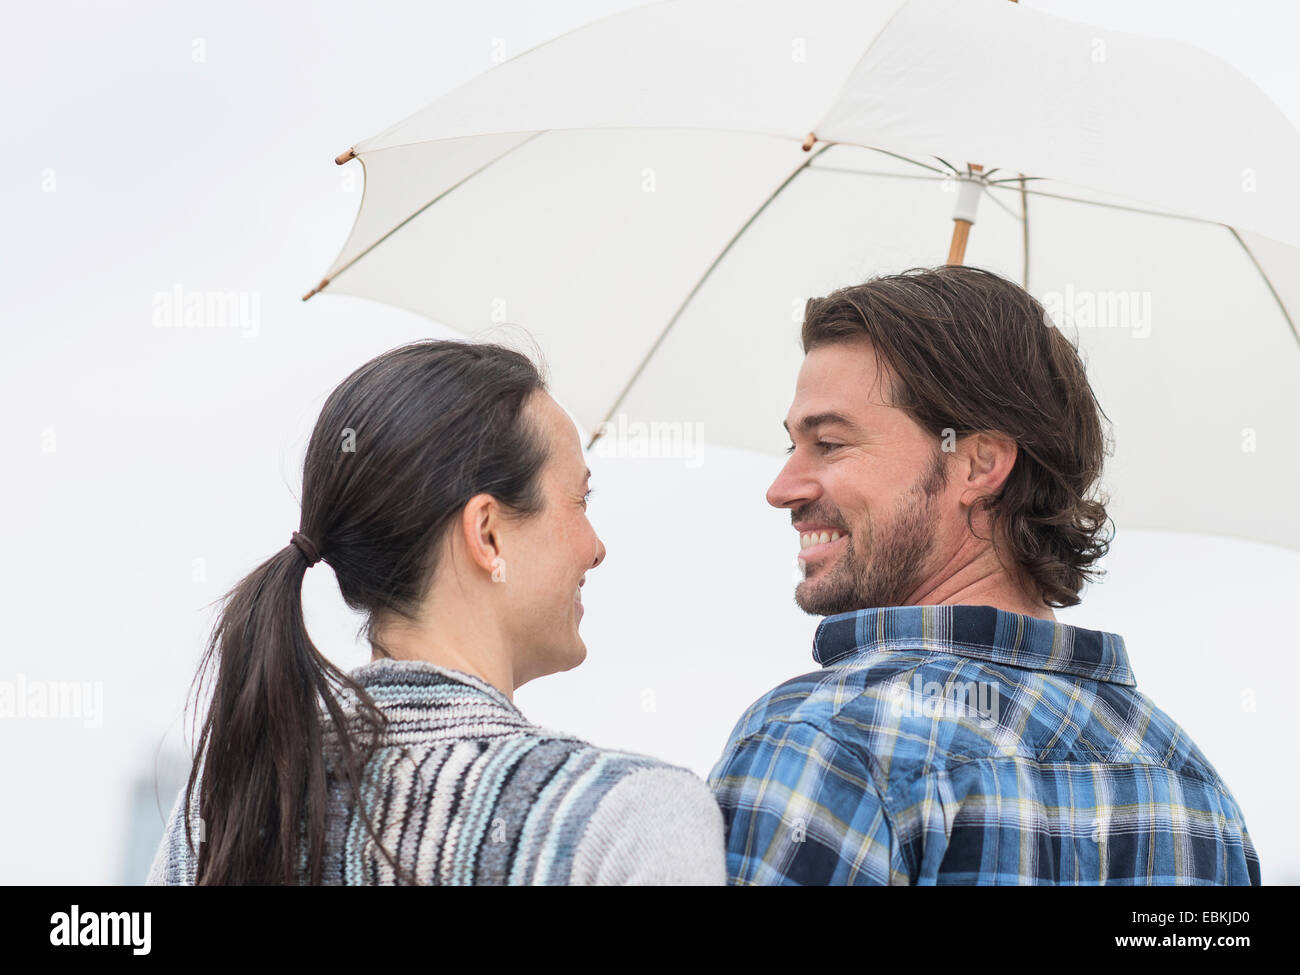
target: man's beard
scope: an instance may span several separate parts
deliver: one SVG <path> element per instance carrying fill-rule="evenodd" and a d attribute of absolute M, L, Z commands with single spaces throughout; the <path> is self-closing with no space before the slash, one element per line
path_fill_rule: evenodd
<path fill-rule="evenodd" d="M 866 559 L 860 555 L 855 544 L 861 535 L 858 529 L 847 536 L 845 551 L 818 581 L 802 581 L 794 590 L 797 606 L 810 614 L 825 616 L 868 608 L 904 605 L 920 583 L 926 561 L 932 549 L 936 522 L 933 512 L 935 498 L 948 479 L 943 452 L 936 452 L 930 468 L 899 503 L 894 519 L 878 533 L 869 513 L 866 518 Z M 802 514 L 795 520 L 815 520 L 810 509 L 808 517 Z"/>

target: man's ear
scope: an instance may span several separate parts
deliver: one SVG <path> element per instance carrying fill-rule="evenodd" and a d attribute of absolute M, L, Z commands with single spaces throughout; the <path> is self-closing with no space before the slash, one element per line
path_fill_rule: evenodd
<path fill-rule="evenodd" d="M 960 469 L 964 475 L 960 500 L 963 505 L 974 505 L 979 498 L 996 496 L 1001 490 L 1015 463 L 1018 453 L 1018 447 L 1014 440 L 998 433 L 988 432 L 977 432 L 968 435 L 959 448 L 962 458 Z"/>
<path fill-rule="evenodd" d="M 492 572 L 494 560 L 501 554 L 499 534 L 502 522 L 497 501 L 490 494 L 482 493 L 471 498 L 466 504 L 460 516 L 460 536 L 470 560 L 471 564 L 479 566 L 488 572 Z"/>

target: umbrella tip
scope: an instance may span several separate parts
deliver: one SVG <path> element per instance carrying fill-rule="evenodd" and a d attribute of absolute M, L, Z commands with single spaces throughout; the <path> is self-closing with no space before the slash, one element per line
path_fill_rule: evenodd
<path fill-rule="evenodd" d="M 354 148 L 350 147 L 350 148 L 336 157 L 334 162 L 338 165 L 342 165 L 354 158 L 356 158 L 356 153 Z"/>
<path fill-rule="evenodd" d="M 316 294 L 325 289 L 329 283 L 329 278 L 322 278 L 321 282 L 313 289 L 303 296 L 302 301 L 306 301 Z"/>
<path fill-rule="evenodd" d="M 810 132 L 805 139 L 802 145 L 802 149 L 806 152 L 810 151 L 817 140 L 817 138 L 814 132 Z"/>

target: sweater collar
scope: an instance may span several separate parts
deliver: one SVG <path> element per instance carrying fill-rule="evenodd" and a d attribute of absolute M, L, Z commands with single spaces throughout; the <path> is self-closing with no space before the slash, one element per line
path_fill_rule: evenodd
<path fill-rule="evenodd" d="M 393 688 L 406 688 L 413 696 L 423 698 L 427 696 L 421 690 L 455 684 L 475 690 L 506 709 L 519 713 L 512 701 L 500 690 L 484 679 L 473 674 L 421 660 L 381 658 L 356 668 L 351 673 L 354 679 L 369 691 Z"/>
<path fill-rule="evenodd" d="M 425 742 L 441 737 L 489 736 L 514 733 L 534 727 L 504 693 L 480 677 L 424 661 L 379 659 L 351 670 L 352 675 L 389 720 L 384 739 L 389 743 Z M 345 693 L 350 710 L 357 707 L 354 693 Z"/>

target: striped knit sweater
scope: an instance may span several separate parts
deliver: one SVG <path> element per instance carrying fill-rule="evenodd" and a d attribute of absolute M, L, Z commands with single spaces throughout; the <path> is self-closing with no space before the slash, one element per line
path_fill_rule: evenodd
<path fill-rule="evenodd" d="M 362 775 L 365 807 L 383 844 L 420 883 L 435 885 L 725 884 L 722 818 L 710 789 L 694 773 L 641 755 L 598 748 L 572 736 L 545 730 L 529 722 L 502 692 L 475 676 L 418 661 L 378 660 L 351 672 L 390 721 Z M 393 867 L 374 844 L 342 781 L 329 775 L 323 883 L 333 885 L 396 884 Z M 147 881 L 151 884 L 194 884 L 196 860 L 184 835 L 183 788 L 174 806 Z M 194 849 L 198 849 L 197 787 L 192 812 Z M 354 694 L 342 695 L 348 714 L 356 715 Z M 327 734 L 326 757 L 332 768 L 336 753 Z"/>

